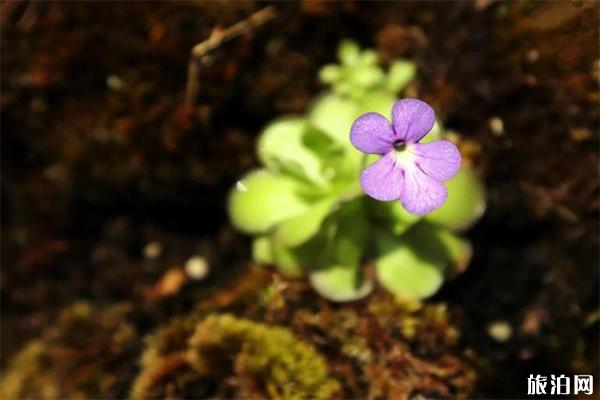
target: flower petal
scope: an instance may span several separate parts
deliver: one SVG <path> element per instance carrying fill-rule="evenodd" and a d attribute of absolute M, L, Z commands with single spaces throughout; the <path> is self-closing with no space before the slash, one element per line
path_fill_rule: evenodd
<path fill-rule="evenodd" d="M 425 173 L 415 164 L 415 165 L 405 169 L 404 180 L 405 178 L 404 190 L 400 199 L 406 210 L 415 215 L 424 215 L 438 208 L 446 201 L 448 194 L 446 189 L 442 182 L 431 177 Z"/>
<path fill-rule="evenodd" d="M 437 180 L 447 180 L 453 177 L 457 172 L 460 167 L 461 161 L 461 156 L 457 148 L 452 142 L 445 140 L 440 140 L 426 144 L 414 144 L 409 146 L 407 150 L 416 155 L 415 162 L 424 173 Z"/>
<path fill-rule="evenodd" d="M 402 195 L 404 188 L 404 173 L 402 167 L 396 163 L 395 152 L 391 151 L 384 156 L 379 160 L 367 167 L 363 172 L 360 179 L 362 187 L 366 194 L 377 200 L 384 201 L 389 201 L 399 199 Z"/>
<path fill-rule="evenodd" d="M 426 103 L 420 100 L 411 98 L 398 100 L 394 105 L 392 109 L 392 117 L 393 125 L 397 138 L 403 140 L 408 143 L 416 143 L 431 130 L 435 122 L 435 114 L 432 108 Z"/>
<path fill-rule="evenodd" d="M 353 145 L 359 150 L 365 153 L 374 154 L 380 154 L 384 155 L 392 149 L 395 138 L 394 131 L 390 123 L 384 116 L 373 112 L 363 114 L 363 115 L 356 119 L 352 125 L 350 132 L 350 139 Z"/>

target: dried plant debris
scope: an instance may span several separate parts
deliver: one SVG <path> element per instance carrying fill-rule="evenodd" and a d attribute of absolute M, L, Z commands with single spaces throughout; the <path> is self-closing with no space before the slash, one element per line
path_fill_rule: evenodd
<path fill-rule="evenodd" d="M 296 330 L 310 336 L 328 356 L 334 375 L 344 382 L 344 398 L 381 398 L 408 399 L 417 396 L 449 398 L 467 398 L 472 391 L 476 381 L 475 369 L 467 360 L 471 356 L 459 350 L 459 332 L 450 322 L 445 305 L 417 305 L 412 309 L 395 301 L 383 293 L 378 293 L 358 307 L 344 307 L 336 309 L 325 309 L 318 312 L 299 310 L 294 313 L 294 326 Z"/>
<path fill-rule="evenodd" d="M 2 380 L 1 397 L 5 399 L 19 399 L 23 398 L 42 399 L 89 398 L 112 398 L 123 394 L 128 373 L 133 365 L 131 360 L 134 358 L 136 333 L 135 328 L 125 319 L 131 308 L 120 303 L 100 310 L 84 302 L 78 302 L 61 312 L 55 324 L 42 332 L 41 336 L 27 344 L 22 351 L 13 358 Z"/>

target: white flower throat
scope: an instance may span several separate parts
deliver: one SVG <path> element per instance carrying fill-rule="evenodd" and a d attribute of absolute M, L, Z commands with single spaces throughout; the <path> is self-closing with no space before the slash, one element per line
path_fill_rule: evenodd
<path fill-rule="evenodd" d="M 407 167 L 413 164 L 415 159 L 415 154 L 411 151 L 411 145 L 404 142 L 399 142 L 394 144 L 394 158 L 397 165 L 401 165 Z"/>

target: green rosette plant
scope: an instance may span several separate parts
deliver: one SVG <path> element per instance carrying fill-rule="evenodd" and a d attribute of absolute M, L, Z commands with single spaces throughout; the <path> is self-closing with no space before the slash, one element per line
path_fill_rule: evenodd
<path fill-rule="evenodd" d="M 305 116 L 289 116 L 278 119 L 267 125 L 260 134 L 257 143 L 257 155 L 262 167 L 250 172 L 236 183 L 229 196 L 228 211 L 235 228 L 254 237 L 252 247 L 253 258 L 258 264 L 272 265 L 289 276 L 307 275 L 314 289 L 322 296 L 333 301 L 351 301 L 367 296 L 375 283 L 364 274 L 364 267 L 369 264 L 374 265 L 376 278 L 382 286 L 396 295 L 412 299 L 423 299 L 435 293 L 443 283 L 445 270 L 452 265 L 464 268 L 471 258 L 471 244 L 459 235 L 471 226 L 482 214 L 485 208 L 483 184 L 472 170 L 464 166 L 446 183 L 448 198 L 442 206 L 425 215 L 415 215 L 408 212 L 399 201 L 378 201 L 366 196 L 359 181 L 362 170 L 378 157 L 359 152 L 349 141 L 349 132 L 356 118 L 370 111 L 388 115 L 398 95 L 415 76 L 417 67 L 407 60 L 396 60 L 385 72 L 381 67 L 373 50 L 361 50 L 354 42 L 343 41 L 339 49 L 340 65 L 325 65 L 320 72 L 320 80 L 330 86 L 328 90 L 315 100 Z M 420 142 L 427 143 L 444 137 L 443 127 L 438 121 L 433 128 Z"/>

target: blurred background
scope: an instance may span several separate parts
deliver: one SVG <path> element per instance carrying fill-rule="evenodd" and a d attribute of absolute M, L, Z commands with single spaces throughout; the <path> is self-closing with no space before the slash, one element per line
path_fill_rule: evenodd
<path fill-rule="evenodd" d="M 270 3 L 211 1 L 153 2 L 64 2 L 6 1 L 1 3 L 2 256 L 1 287 L 2 313 L 1 365 L 6 393 L 16 398 L 126 397 L 140 371 L 139 358 L 148 344 L 144 338 L 177 318 L 202 310 L 224 310 L 255 321 L 288 327 L 295 335 L 314 344 L 329 362 L 332 377 L 343 383 L 333 398 L 413 397 L 524 398 L 529 374 L 593 374 L 598 385 L 599 352 L 598 133 L 600 92 L 599 5 L 594 1 L 478 1 L 470 2 L 340 2 L 310 1 L 274 3 L 273 18 L 218 46 L 198 69 L 196 95 L 190 98 L 188 72 L 191 49 L 215 32 L 241 22 Z M 335 60 L 337 45 L 345 37 L 376 50 L 383 64 L 401 56 L 415 61 L 419 67 L 412 90 L 433 106 L 446 128 L 460 135 L 487 187 L 488 205 L 484 218 L 468 233 L 475 255 L 467 271 L 448 282 L 429 303 L 436 309 L 414 314 L 417 336 L 388 331 L 385 341 L 366 335 L 366 346 L 378 362 L 366 362 L 335 349 L 342 334 L 328 335 L 325 316 L 312 326 L 300 317 L 310 310 L 313 316 L 333 315 L 358 325 L 373 318 L 373 302 L 336 305 L 317 298 L 301 281 L 288 283 L 274 272 L 251 272 L 249 238 L 232 230 L 226 214 L 226 195 L 238 178 L 257 164 L 254 139 L 265 123 L 280 115 L 303 113 L 322 88 L 316 76 L 320 67 Z M 272 397 L 235 368 L 225 368 L 221 376 L 195 387 L 189 373 L 164 372 L 154 394 L 163 397 Z M 378 356 L 402 344 L 405 368 Z M 373 296 L 380 308 L 394 302 L 378 288 Z M 280 294 L 256 305 L 255 295 Z M 377 376 L 406 385 L 392 388 Z"/>

